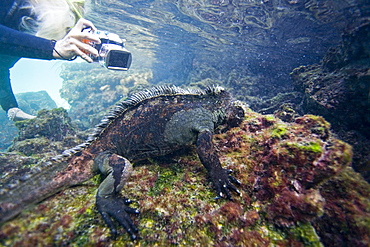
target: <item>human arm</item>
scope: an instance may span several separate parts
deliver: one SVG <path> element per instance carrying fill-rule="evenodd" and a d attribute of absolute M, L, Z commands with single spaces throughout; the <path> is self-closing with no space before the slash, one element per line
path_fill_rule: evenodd
<path fill-rule="evenodd" d="M 53 59 L 53 44 L 48 40 L 15 30 L 2 25 L 0 25 L 0 54 L 5 55 L 17 57 L 21 57 L 43 59 Z"/>
<path fill-rule="evenodd" d="M 55 42 L 50 40 L 38 37 L 12 29 L 2 25 L 0 25 L 0 54 L 9 56 L 31 58 L 52 60 L 50 59 L 69 59 L 75 56 L 80 56 L 88 62 L 92 62 L 92 59 L 81 50 L 85 50 L 89 54 L 97 55 L 97 50 L 89 45 L 82 42 L 83 38 L 100 44 L 100 40 L 95 34 L 82 32 L 83 27 L 91 26 L 93 30 L 97 30 L 92 23 L 84 19 L 80 19 L 75 26 L 63 39 Z M 63 56 L 58 56 L 58 53 Z"/>

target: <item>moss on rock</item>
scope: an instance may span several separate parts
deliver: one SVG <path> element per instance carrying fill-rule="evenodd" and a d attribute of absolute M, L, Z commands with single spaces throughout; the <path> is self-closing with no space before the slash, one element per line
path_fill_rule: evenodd
<path fill-rule="evenodd" d="M 369 243 L 370 228 L 368 223 L 370 218 L 370 187 L 360 176 L 348 168 L 351 160 L 351 146 L 330 136 L 329 126 L 322 118 L 309 115 L 301 117 L 290 123 L 286 123 L 275 117 L 262 115 L 246 109 L 247 114 L 244 122 L 238 127 L 215 135 L 214 139 L 223 167 L 234 171 L 234 176 L 241 181 L 240 189 L 242 193 L 238 196 L 234 195 L 234 200 L 216 199 L 212 186 L 208 181 L 206 171 L 198 159 L 195 150 L 180 152 L 162 158 L 145 161 L 136 164 L 132 175 L 121 193 L 135 202 L 131 205 L 141 211 L 140 216 L 131 216 L 139 229 L 139 240 L 132 241 L 122 228 L 118 239 L 111 239 L 109 229 L 104 223 L 95 207 L 95 193 L 100 180 L 99 175 L 80 186 L 64 190 L 41 203 L 24 211 L 21 215 L 0 227 L 0 243 L 6 246 L 28 245 L 109 246 L 193 246 L 197 245 L 204 246 L 329 246 L 338 239 L 345 245 Z"/>

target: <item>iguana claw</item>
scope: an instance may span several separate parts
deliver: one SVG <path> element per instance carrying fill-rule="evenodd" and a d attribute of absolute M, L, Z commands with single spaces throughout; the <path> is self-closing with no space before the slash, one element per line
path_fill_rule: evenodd
<path fill-rule="evenodd" d="M 138 229 L 134 224 L 129 215 L 130 214 L 137 214 L 141 213 L 137 209 L 127 206 L 129 204 L 133 202 L 126 198 L 122 198 L 118 196 L 111 195 L 105 196 L 101 196 L 97 195 L 96 202 L 97 208 L 103 219 L 110 229 L 112 237 L 117 237 L 117 230 L 115 225 L 113 219 L 117 221 L 127 232 L 130 236 L 132 240 L 138 239 L 136 235 L 138 233 Z"/>

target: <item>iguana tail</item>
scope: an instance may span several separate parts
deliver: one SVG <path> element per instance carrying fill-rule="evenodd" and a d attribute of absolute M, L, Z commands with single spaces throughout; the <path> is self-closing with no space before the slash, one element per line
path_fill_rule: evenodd
<path fill-rule="evenodd" d="M 93 160 L 83 155 L 71 157 L 67 160 L 61 161 L 51 161 L 44 164 L 39 168 L 35 168 L 36 171 L 24 175 L 22 179 L 14 181 L 11 183 L 0 186 L 0 224 L 3 223 L 17 215 L 28 206 L 33 205 L 58 192 L 66 188 L 80 183 L 89 179 L 94 176 L 93 169 Z"/>

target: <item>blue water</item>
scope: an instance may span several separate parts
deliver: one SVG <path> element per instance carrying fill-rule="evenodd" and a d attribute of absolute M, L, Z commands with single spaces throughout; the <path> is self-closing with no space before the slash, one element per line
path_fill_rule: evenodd
<path fill-rule="evenodd" d="M 289 73 L 297 66 L 318 63 L 329 47 L 338 44 L 341 31 L 353 19 L 364 14 L 361 8 L 361 1 L 283 1 L 279 0 L 265 1 L 258 0 L 232 1 L 219 0 L 199 1 L 175 0 L 155 1 L 92 0 L 86 2 L 86 18 L 91 20 L 98 28 L 116 33 L 127 40 L 125 45 L 134 55 L 132 69 L 147 67 L 154 71 L 154 83 L 165 81 L 182 84 L 189 79 L 189 73 L 204 64 L 214 67 L 219 74 L 215 75 L 215 79 L 226 80 L 229 72 L 236 67 L 246 69 L 253 75 L 262 74 L 279 86 L 289 84 Z M 51 62 L 22 59 L 12 71 L 13 88 L 16 93 L 31 91 L 47 90 L 59 106 L 68 107 L 59 95 L 62 82 L 59 76 L 61 61 Z M 240 77 L 246 72 L 241 70 Z"/>
<path fill-rule="evenodd" d="M 258 98 L 268 98 L 291 89 L 290 73 L 294 68 L 319 62 L 328 48 L 337 45 L 343 28 L 356 18 L 366 14 L 365 1 L 320 1 L 244 0 L 209 0 L 201 1 L 179 0 L 149 0 L 145 1 L 123 0 L 86 0 L 86 18 L 90 20 L 100 29 L 116 33 L 126 40 L 126 47 L 133 53 L 133 61 L 130 71 L 134 73 L 143 69 L 147 69 L 153 72 L 152 84 L 167 83 L 179 85 L 192 83 L 207 78 L 233 86 L 248 76 L 262 78 L 262 83 L 246 92 Z M 45 61 L 21 59 L 12 70 L 12 84 L 15 93 L 30 92 L 46 90 L 58 106 L 69 108 L 68 104 L 60 97 L 59 92 L 63 82 L 59 75 L 63 63 L 71 63 L 60 61 Z M 6 121 L 6 116 L 2 112 L 1 121 Z M 122 78 L 128 75 L 122 72 Z"/>
<path fill-rule="evenodd" d="M 254 75 L 263 74 L 276 85 L 289 86 L 289 73 L 298 66 L 311 64 L 319 62 L 329 47 L 338 44 L 341 31 L 353 18 L 361 15 L 360 2 L 346 1 L 263 1 L 259 0 L 237 1 L 212 0 L 206 1 L 169 0 L 165 1 L 114 1 L 91 1 L 87 14 L 87 18 L 93 21 L 98 28 L 115 32 L 127 39 L 127 47 L 143 56 L 148 60 L 154 73 L 155 83 L 163 81 L 169 81 L 175 84 L 180 84 L 189 79 L 189 73 L 201 65 L 206 64 L 214 67 L 220 74 L 217 79 L 226 80 L 228 72 L 235 68 L 245 68 Z M 133 66 L 142 66 L 142 62 L 134 63 Z M 135 56 L 139 61 L 142 57 Z"/>
<path fill-rule="evenodd" d="M 63 107 L 68 109 L 69 105 L 65 100 L 60 97 L 59 91 L 62 86 L 63 79 L 59 76 L 61 69 L 61 65 L 66 61 L 56 60 L 48 61 L 33 59 L 28 59 L 24 58 L 19 61 L 16 64 L 11 70 L 11 80 L 13 91 L 15 94 L 27 92 L 35 92 L 43 90 L 47 91 L 48 93 L 58 106 Z"/>
<path fill-rule="evenodd" d="M 115 72 L 102 69 L 79 60 L 74 62 L 83 63 L 82 66 L 63 61 L 43 61 L 22 59 L 12 70 L 12 85 L 15 93 L 46 90 L 58 105 L 69 108 L 68 104 L 60 97 L 59 91 L 64 86 L 72 106 L 69 113 L 72 119 L 80 121 L 79 127 L 89 128 L 82 125 L 84 119 L 89 125 L 102 116 L 102 112 L 118 100 L 125 97 L 123 88 L 135 85 L 140 79 L 140 73 L 152 72 L 151 84 L 172 84 L 190 86 L 207 79 L 227 87 L 257 110 L 270 105 L 261 105 L 280 93 L 288 93 L 293 90 L 292 81 L 289 74 L 293 69 L 303 65 L 319 63 L 328 49 L 339 44 L 341 34 L 345 27 L 357 18 L 370 14 L 369 8 L 365 7 L 366 1 L 342 0 L 323 1 L 319 0 L 148 0 L 141 1 L 129 0 L 89 0 L 87 4 L 87 19 L 91 20 L 99 29 L 116 33 L 126 40 L 126 47 L 133 53 L 133 62 L 129 72 Z M 17 133 L 13 123 L 6 120 L 4 113 L 0 118 L 6 132 L 0 132 L 0 151 L 10 145 L 12 139 Z M 58 75 L 63 71 L 66 82 Z M 104 100 L 111 101 L 103 105 Z M 63 67 L 64 63 L 70 66 Z"/>

